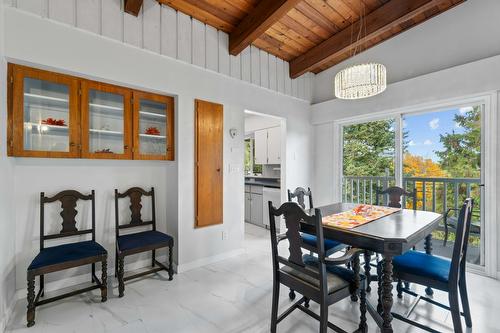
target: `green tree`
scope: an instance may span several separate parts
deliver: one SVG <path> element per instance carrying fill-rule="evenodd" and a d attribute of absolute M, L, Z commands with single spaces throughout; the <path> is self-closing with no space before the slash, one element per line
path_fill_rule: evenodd
<path fill-rule="evenodd" d="M 443 145 L 443 150 L 436 152 L 442 169 L 446 170 L 451 177 L 456 177 L 479 178 L 481 165 L 481 108 L 480 106 L 475 106 L 468 111 L 462 114 L 456 114 L 454 120 L 459 127 L 463 128 L 463 133 L 457 133 L 454 131 L 440 135 L 440 141 Z"/>
<path fill-rule="evenodd" d="M 344 176 L 384 176 L 387 169 L 390 175 L 394 175 L 394 149 L 395 145 L 394 120 L 383 120 L 345 126 L 343 134 L 344 143 L 343 152 L 343 172 Z"/>

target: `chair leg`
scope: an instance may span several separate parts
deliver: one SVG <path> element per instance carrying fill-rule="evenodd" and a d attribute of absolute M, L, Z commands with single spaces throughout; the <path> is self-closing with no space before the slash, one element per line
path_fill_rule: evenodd
<path fill-rule="evenodd" d="M 434 293 L 433 289 L 429 287 L 426 287 L 425 290 L 426 295 L 428 296 L 432 296 Z"/>
<path fill-rule="evenodd" d="M 152 267 L 155 267 L 155 258 L 156 260 L 155 256 L 156 252 L 155 250 L 152 250 L 152 264 L 151 262 Z"/>
<path fill-rule="evenodd" d="M 173 273 L 174 275 L 173 266 L 173 244 L 169 246 L 169 268 L 168 273 L 169 277 L 169 281 L 173 280 Z"/>
<path fill-rule="evenodd" d="M 276 333 L 278 316 L 278 311 L 279 295 L 280 283 L 275 279 L 273 282 L 272 306 L 271 323 L 271 330 L 270 328 L 271 333 Z"/>
<path fill-rule="evenodd" d="M 448 232 L 449 234 L 448 227 L 446 220 L 444 222 L 445 232 L 443 242 L 443 247 L 446 247 L 447 242 L 448 238 Z"/>
<path fill-rule="evenodd" d="M 402 298 L 403 296 L 402 294 L 403 284 L 401 280 L 402 279 L 398 279 L 396 288 L 397 292 L 397 296 L 398 298 Z"/>
<path fill-rule="evenodd" d="M 309 306 L 310 300 L 307 298 L 305 298 L 304 303 L 304 307 L 309 308 Z"/>
<path fill-rule="evenodd" d="M 42 291 L 40 295 L 42 298 L 44 295 L 44 275 L 41 275 L 39 276 L 40 288 Z"/>
<path fill-rule="evenodd" d="M 321 305 L 320 314 L 320 333 L 327 333 L 328 329 L 328 306 L 325 304 L 327 303 L 323 301 Z"/>
<path fill-rule="evenodd" d="M 92 263 L 91 266 L 91 283 L 94 283 L 95 281 L 94 277 L 95 273 L 95 263 Z"/>
<path fill-rule="evenodd" d="M 455 289 L 450 291 L 448 296 L 449 296 L 450 311 L 451 311 L 452 318 L 454 330 L 455 333 L 462 333 L 461 318 L 460 309 L 458 299 L 458 290 Z"/>
<path fill-rule="evenodd" d="M 468 298 L 465 274 L 462 274 L 462 275 L 459 281 L 459 286 L 461 301 L 465 319 L 466 325 L 468 328 L 472 327 L 472 323 L 470 310 Z"/>
<path fill-rule="evenodd" d="M 365 251 L 364 254 L 364 261 L 365 259 L 364 267 L 366 279 L 366 291 L 369 292 L 371 291 L 370 282 L 371 284 L 371 275 L 370 271 L 371 267 L 370 263 L 371 261 L 371 254 L 369 251 Z"/>
<path fill-rule="evenodd" d="M 106 302 L 107 300 L 107 255 L 106 258 L 102 260 L 101 265 L 101 290 L 101 302 Z"/>
<path fill-rule="evenodd" d="M 378 290 L 378 295 L 377 312 L 380 314 L 382 314 L 383 310 L 382 306 L 382 302 L 381 298 L 382 294 L 382 275 L 381 266 L 379 263 L 377 266 L 377 277 L 378 287 L 377 292 Z"/>
<path fill-rule="evenodd" d="M 290 300 L 294 300 L 296 296 L 294 290 L 292 289 L 290 289 L 289 294 L 289 298 Z"/>
<path fill-rule="evenodd" d="M 118 254 L 116 250 L 115 253 L 115 266 L 114 264 L 115 272 L 114 270 L 115 274 L 115 278 L 117 278 L 118 274 Z"/>
<path fill-rule="evenodd" d="M 27 326 L 30 327 L 34 325 L 35 323 L 35 276 L 31 274 L 28 273 L 27 280 L 27 299 L 28 303 L 27 310 Z"/>
<path fill-rule="evenodd" d="M 118 273 L 119 291 L 119 297 L 123 297 L 124 295 L 124 288 L 125 290 L 124 281 L 124 257 L 120 256 L 118 258 L 118 270 L 117 275 Z"/>

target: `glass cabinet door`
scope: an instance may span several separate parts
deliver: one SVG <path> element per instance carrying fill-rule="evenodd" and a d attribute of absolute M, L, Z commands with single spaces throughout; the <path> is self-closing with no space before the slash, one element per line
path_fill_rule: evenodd
<path fill-rule="evenodd" d="M 95 82 L 85 81 L 82 84 L 82 156 L 89 158 L 128 159 L 131 157 L 131 133 L 130 129 L 131 125 L 130 102 L 131 93 L 129 89 L 104 84 Z"/>
<path fill-rule="evenodd" d="M 173 98 L 171 97 L 139 92 L 134 92 L 134 159 L 147 159 L 170 160 L 174 160 L 173 149 Z"/>
<path fill-rule="evenodd" d="M 79 125 L 78 118 L 78 111 L 76 98 L 77 92 L 77 81 L 70 77 L 18 66 L 14 71 L 13 111 L 15 144 L 13 148 L 16 156 L 59 157 L 78 157 L 79 153 L 78 146 L 79 142 L 78 129 Z"/>

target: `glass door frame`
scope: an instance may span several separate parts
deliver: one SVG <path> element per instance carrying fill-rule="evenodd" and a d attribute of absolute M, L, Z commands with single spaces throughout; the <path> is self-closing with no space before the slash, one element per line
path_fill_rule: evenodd
<path fill-rule="evenodd" d="M 132 92 L 130 89 L 103 83 L 93 81 L 83 80 L 81 84 L 81 112 L 82 148 L 82 158 L 107 159 L 132 159 L 132 125 L 131 102 Z M 90 90 L 94 90 L 106 93 L 121 95 L 123 96 L 123 153 L 121 154 L 100 153 L 92 152 L 90 150 L 90 121 L 89 94 Z"/>
<path fill-rule="evenodd" d="M 12 151 L 12 155 L 23 157 L 39 157 L 62 158 L 76 158 L 80 157 L 80 117 L 78 105 L 78 79 L 70 76 L 50 72 L 18 65 L 9 64 L 11 75 L 11 87 L 12 91 L 11 95 L 12 115 L 11 133 Z M 57 151 L 47 151 L 25 150 L 24 145 L 24 78 L 30 78 L 68 86 L 68 117 L 69 121 L 68 128 L 69 152 Z"/>
<path fill-rule="evenodd" d="M 396 184 L 401 187 L 403 175 L 402 159 L 403 155 L 403 116 L 423 113 L 434 112 L 474 105 L 482 105 L 481 152 L 481 183 L 486 185 L 481 188 L 482 221 L 481 242 L 484 247 L 481 254 L 484 258 L 484 266 L 467 264 L 468 271 L 500 279 L 500 272 L 498 272 L 498 252 L 500 248 L 500 239 L 497 239 L 498 230 L 497 223 L 496 193 L 497 185 L 496 173 L 497 167 L 497 116 L 496 112 L 499 94 L 495 91 L 486 93 L 440 101 L 373 113 L 369 115 L 357 116 L 334 121 L 333 128 L 333 135 L 337 142 L 334 146 L 334 157 L 337 161 L 336 167 L 337 171 L 334 170 L 334 178 L 336 182 L 334 186 L 334 200 L 338 202 L 342 201 L 343 159 L 343 127 L 353 124 L 391 118 L 395 119 L 396 150 L 395 157 L 395 170 Z"/>

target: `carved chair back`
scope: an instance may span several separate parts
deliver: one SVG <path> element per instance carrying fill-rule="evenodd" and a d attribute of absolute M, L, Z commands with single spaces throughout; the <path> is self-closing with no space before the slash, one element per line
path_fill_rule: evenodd
<path fill-rule="evenodd" d="M 287 202 L 281 205 L 278 209 L 274 208 L 271 201 L 268 202 L 269 214 L 273 265 L 275 277 L 277 275 L 281 265 L 288 266 L 320 281 L 321 290 L 327 291 L 326 278 L 326 267 L 323 260 L 325 256 L 324 240 L 322 224 L 322 217 L 319 209 L 315 209 L 314 215 L 308 215 L 296 202 Z M 306 223 L 315 227 L 315 233 L 317 237 L 317 242 L 316 246 L 311 246 L 303 243 L 300 233 L 300 223 Z M 303 260 L 303 255 L 302 248 L 312 251 L 318 254 L 318 258 L 321 258 L 317 271 L 307 268 Z M 289 243 L 289 254 L 288 258 L 281 256 L 278 250 L 278 240 L 285 236 Z M 277 235 L 276 228 L 276 218 L 278 218 L 278 223 L 281 216 L 285 219 L 287 230 L 285 235 Z"/>
<path fill-rule="evenodd" d="M 411 192 L 406 191 L 402 188 L 396 186 L 392 186 L 384 190 L 376 190 L 376 205 L 380 205 L 380 196 L 388 195 L 388 202 L 386 206 L 396 208 L 403 208 L 401 202 L 404 204 L 407 198 L 412 198 L 412 208 L 416 210 L 417 196 L 416 188 Z"/>
<path fill-rule="evenodd" d="M 314 208 L 313 204 L 312 193 L 309 186 L 307 190 L 301 187 L 297 187 L 292 193 L 288 188 L 288 200 L 289 202 L 293 201 L 294 197 L 295 199 L 296 197 L 298 205 L 304 209 L 306 208 L 305 205 L 305 197 L 307 196 L 309 200 L 309 209 L 310 209 Z"/>
<path fill-rule="evenodd" d="M 95 193 L 93 189 L 89 195 L 83 194 L 75 190 L 64 190 L 51 197 L 46 197 L 44 192 L 41 192 L 40 197 L 40 250 L 44 250 L 44 241 L 47 240 L 65 237 L 88 234 L 92 234 L 92 240 L 95 240 Z M 60 232 L 56 234 L 51 234 L 45 235 L 45 204 L 52 203 L 56 201 L 60 201 L 61 205 L 62 228 Z M 91 217 L 92 227 L 91 229 L 79 230 L 76 225 L 77 223 L 75 219 L 78 213 L 76 209 L 78 200 L 91 200 Z"/>
<path fill-rule="evenodd" d="M 116 188 L 115 191 L 115 227 L 116 237 L 119 237 L 119 230 L 122 229 L 151 225 L 153 230 L 156 230 L 155 205 L 155 201 L 154 188 L 153 186 L 149 192 L 139 187 L 133 187 L 120 194 Z M 125 198 L 127 197 L 129 198 L 130 202 L 131 219 L 129 223 L 119 225 L 119 199 Z M 152 217 L 150 221 L 143 221 L 141 213 L 142 209 L 141 201 L 143 196 L 151 197 Z"/>
<path fill-rule="evenodd" d="M 465 274 L 467 250 L 473 206 L 474 203 L 472 198 L 467 198 L 464 202 L 460 211 L 457 225 L 455 243 L 453 249 L 449 279 L 450 283 L 457 284 L 460 274 Z"/>

